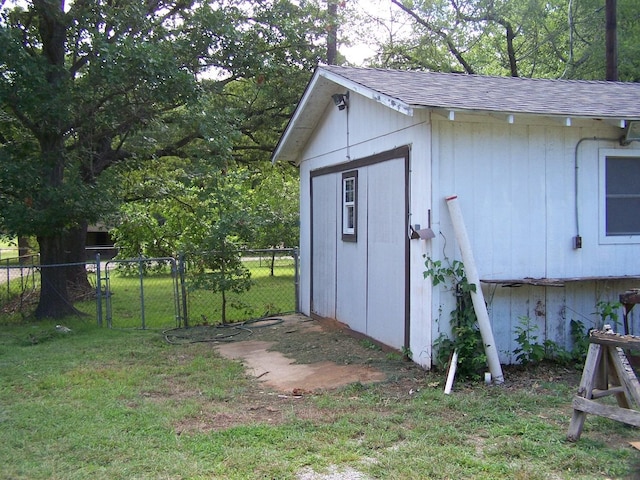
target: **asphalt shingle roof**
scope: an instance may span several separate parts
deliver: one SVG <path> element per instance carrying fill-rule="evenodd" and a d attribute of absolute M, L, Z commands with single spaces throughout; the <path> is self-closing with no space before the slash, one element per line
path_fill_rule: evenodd
<path fill-rule="evenodd" d="M 333 66 L 321 66 L 319 68 L 414 107 L 428 107 L 510 113 L 612 118 L 640 118 L 640 83 L 569 80 L 537 79 L 513 77 L 498 77 L 432 72 L 391 70 Z"/>

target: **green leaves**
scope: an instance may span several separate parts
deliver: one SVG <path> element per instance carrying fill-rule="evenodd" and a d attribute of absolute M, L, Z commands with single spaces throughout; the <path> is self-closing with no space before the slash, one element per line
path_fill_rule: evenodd
<path fill-rule="evenodd" d="M 434 286 L 450 282 L 463 293 L 476 292 L 476 285 L 468 283 L 464 269 L 464 265 L 461 261 L 455 260 L 446 266 L 443 266 L 442 261 L 438 260 L 435 261 L 430 258 L 425 256 L 425 265 L 427 269 L 424 273 L 425 278 L 431 277 Z"/>
<path fill-rule="evenodd" d="M 437 349 L 437 363 L 441 366 L 445 366 L 454 351 L 458 351 L 458 375 L 463 378 L 478 378 L 485 367 L 487 361 L 484 347 L 471 297 L 471 293 L 476 291 L 476 285 L 468 283 L 462 262 L 455 260 L 445 267 L 439 259 L 435 261 L 426 256 L 425 264 L 427 269 L 424 273 L 425 278 L 431 277 L 434 286 L 441 284 L 445 285 L 449 284 L 455 296 L 457 306 L 451 311 L 450 318 L 452 339 L 443 334 L 433 342 Z"/>
<path fill-rule="evenodd" d="M 98 219 L 119 225 L 117 236 L 123 253 L 165 255 L 187 247 L 215 246 L 229 242 L 242 246 L 256 232 L 243 205 L 244 179 L 229 179 L 235 165 L 266 162 L 323 48 L 317 43 L 323 24 L 316 21 L 314 6 L 306 3 L 223 0 L 219 2 L 165 0 L 157 2 L 85 0 L 68 3 L 35 0 L 20 7 L 2 9 L 0 15 L 0 167 L 0 231 L 38 236 L 41 242 L 61 246 L 63 242 L 46 242 L 70 229 Z M 62 255 L 53 247 L 42 252 L 42 262 L 58 264 Z M 119 216 L 114 214 L 122 200 L 131 201 Z M 175 174 L 162 164 L 176 165 Z M 56 291 L 64 292 L 64 285 L 54 285 Z M 63 282 L 62 274 L 50 282 Z M 61 294 L 59 304 L 69 303 Z"/>
<path fill-rule="evenodd" d="M 516 355 L 516 360 L 523 365 L 531 363 L 539 363 L 545 358 L 546 354 L 544 345 L 538 342 L 538 336 L 536 332 L 538 331 L 538 326 L 532 322 L 530 318 L 526 316 L 519 316 L 519 324 L 515 329 L 516 337 L 515 341 L 520 346 L 513 350 Z"/>
<path fill-rule="evenodd" d="M 396 23 L 410 22 L 412 32 L 403 39 L 393 34 L 382 47 L 375 66 L 423 69 L 495 75 L 600 80 L 605 80 L 605 9 L 602 0 L 586 0 L 578 2 L 563 0 L 520 0 L 498 1 L 494 0 L 426 1 L 408 1 L 393 0 L 397 10 L 405 14 L 402 19 L 396 19 Z M 637 3 L 633 0 L 617 0 L 617 26 L 619 75 L 622 81 L 637 81 L 640 76 L 639 48 L 640 18 L 637 14 Z"/>

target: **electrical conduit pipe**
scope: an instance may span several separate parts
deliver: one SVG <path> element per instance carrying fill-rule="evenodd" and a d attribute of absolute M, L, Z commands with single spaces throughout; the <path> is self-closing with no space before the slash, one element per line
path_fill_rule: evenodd
<path fill-rule="evenodd" d="M 465 271 L 468 282 L 476 286 L 475 292 L 471 292 L 471 296 L 486 354 L 489 370 L 495 383 L 500 384 L 504 382 L 503 374 L 484 298 L 480 284 L 479 276 L 477 270 L 463 218 L 456 194 L 451 196 L 445 197 L 460 250 Z"/>

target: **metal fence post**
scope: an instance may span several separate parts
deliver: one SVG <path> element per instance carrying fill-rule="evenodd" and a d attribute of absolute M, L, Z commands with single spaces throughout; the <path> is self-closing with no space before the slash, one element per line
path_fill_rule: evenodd
<path fill-rule="evenodd" d="M 10 283 L 11 277 L 10 272 L 9 259 L 6 259 L 6 274 L 7 280 L 6 278 L 7 290 L 7 295 L 9 299 L 10 297 Z"/>
<path fill-rule="evenodd" d="M 105 299 L 107 327 L 112 329 L 112 298 L 111 285 L 109 275 L 109 267 L 110 261 L 107 261 L 105 265 Z"/>
<path fill-rule="evenodd" d="M 183 323 L 185 329 L 189 327 L 188 321 L 187 292 L 185 278 L 185 257 L 184 253 L 180 253 L 178 260 L 178 267 L 181 295 L 183 314 Z"/>
<path fill-rule="evenodd" d="M 294 279 L 295 301 L 295 311 L 296 313 L 300 312 L 300 303 L 299 280 L 299 260 L 298 249 L 296 246 L 293 250 L 294 262 Z"/>
<path fill-rule="evenodd" d="M 97 322 L 98 326 L 102 327 L 102 301 L 101 274 L 100 253 L 96 253 L 96 291 L 97 313 Z"/>
<path fill-rule="evenodd" d="M 140 293 L 141 311 L 142 330 L 146 330 L 145 315 L 144 292 L 143 267 L 143 259 L 141 255 L 138 260 L 139 266 Z"/>

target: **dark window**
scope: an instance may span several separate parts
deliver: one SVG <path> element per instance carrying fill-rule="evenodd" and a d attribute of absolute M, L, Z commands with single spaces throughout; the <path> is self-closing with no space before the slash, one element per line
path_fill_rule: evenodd
<path fill-rule="evenodd" d="M 619 236 L 640 235 L 640 157 L 621 157 L 607 156 L 605 170 L 606 208 L 606 236 Z"/>

